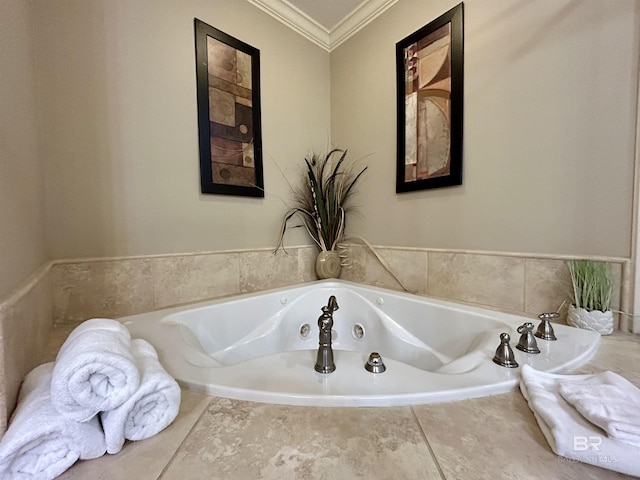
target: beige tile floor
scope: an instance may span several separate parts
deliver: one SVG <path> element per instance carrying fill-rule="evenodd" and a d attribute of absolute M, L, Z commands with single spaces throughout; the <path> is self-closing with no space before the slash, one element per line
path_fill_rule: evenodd
<path fill-rule="evenodd" d="M 325 408 L 272 405 L 224 399 L 184 390 L 179 415 L 172 425 L 156 436 L 143 441 L 127 443 L 120 453 L 77 463 L 59 478 L 65 480 L 100 480 L 133 479 L 137 480 L 290 479 L 445 479 L 449 480 L 512 479 L 590 480 L 632 478 L 593 466 L 563 461 L 551 451 L 525 401 L 517 390 L 506 394 L 445 404 L 384 408 Z M 609 369 L 622 374 L 636 385 L 640 385 L 640 336 L 618 333 L 604 339 L 596 358 L 575 373 L 595 372 Z M 55 329 L 47 353 L 48 359 L 55 358 L 55 352 L 69 332 L 69 327 Z"/>

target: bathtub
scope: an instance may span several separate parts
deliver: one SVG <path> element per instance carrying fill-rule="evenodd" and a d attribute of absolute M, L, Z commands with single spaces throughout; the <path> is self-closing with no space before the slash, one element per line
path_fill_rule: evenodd
<path fill-rule="evenodd" d="M 515 348 L 519 338 L 517 327 L 528 321 L 538 323 L 537 317 L 528 318 L 344 281 L 328 280 L 120 318 L 135 338 L 144 338 L 156 347 L 162 364 L 184 387 L 228 398 L 280 404 L 322 406 L 393 406 L 444 402 L 507 392 L 518 385 L 520 368 L 503 368 L 492 361 L 502 332 L 509 332 L 516 361 L 547 372 L 567 372 L 585 363 L 596 353 L 600 340 L 597 333 L 554 323 L 557 341 L 536 340 L 541 354 L 526 354 Z M 319 338 L 318 319 L 331 294 L 336 297 L 339 308 L 334 314 L 333 347 L 336 370 L 328 375 L 314 371 Z M 387 369 L 382 373 L 372 373 L 363 368 L 371 352 L 379 352 Z"/>

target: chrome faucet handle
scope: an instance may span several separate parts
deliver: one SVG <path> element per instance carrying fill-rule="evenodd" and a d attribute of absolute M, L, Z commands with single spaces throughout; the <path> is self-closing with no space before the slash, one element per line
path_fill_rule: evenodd
<path fill-rule="evenodd" d="M 552 326 L 550 321 L 559 317 L 559 313 L 555 312 L 550 313 L 543 313 L 537 316 L 541 321 L 536 331 L 535 336 L 544 340 L 551 341 L 557 340 Z"/>
<path fill-rule="evenodd" d="M 517 328 L 517 332 L 521 334 L 520 340 L 516 347 L 518 349 L 526 353 L 535 354 L 541 353 L 538 347 L 534 336 L 532 332 L 534 326 L 532 322 L 527 322 Z"/>
<path fill-rule="evenodd" d="M 331 313 L 323 312 L 323 313 L 318 319 L 318 326 L 321 331 L 328 331 L 330 332 L 333 325 L 333 318 Z"/>
<path fill-rule="evenodd" d="M 519 366 L 515 358 L 514 353 L 509 344 L 510 336 L 506 333 L 502 333 L 500 336 L 500 344 L 497 349 L 494 357 L 493 362 L 501 366 L 509 368 L 515 368 Z"/>
<path fill-rule="evenodd" d="M 325 312 L 325 308 L 329 313 L 331 313 L 339 309 L 339 306 L 337 302 L 336 297 L 332 295 L 329 299 L 328 302 L 327 306 L 322 308 L 323 312 Z"/>
<path fill-rule="evenodd" d="M 336 299 L 333 295 L 329 298 L 327 306 L 321 306 L 322 314 L 318 320 L 318 325 L 321 329 L 329 324 L 332 325 L 333 323 L 333 314 L 339 307 Z"/>
<path fill-rule="evenodd" d="M 321 331 L 331 330 L 333 323 L 333 311 L 330 305 L 321 307 L 322 313 L 318 320 L 318 325 Z"/>

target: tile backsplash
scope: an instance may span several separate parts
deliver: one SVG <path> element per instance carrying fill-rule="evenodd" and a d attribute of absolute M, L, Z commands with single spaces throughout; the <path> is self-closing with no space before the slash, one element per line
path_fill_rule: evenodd
<path fill-rule="evenodd" d="M 215 298 L 302 283 L 315 280 L 313 265 L 315 254 L 313 247 L 295 247 L 273 254 L 271 249 L 229 251 L 176 255 L 61 261 L 54 264 L 52 274 L 56 288 L 54 293 L 53 314 L 55 323 L 79 323 L 91 317 L 117 317 Z"/>
<path fill-rule="evenodd" d="M 0 435 L 4 434 L 10 415 L 15 407 L 19 388 L 25 375 L 38 364 L 48 342 L 52 327 L 53 283 L 50 275 L 52 263 L 48 261 L 5 299 L 0 300 Z"/>
<path fill-rule="evenodd" d="M 562 321 L 566 316 L 566 309 L 569 301 L 570 281 L 565 260 L 576 257 L 492 252 L 482 252 L 429 249 L 414 249 L 399 247 L 375 247 L 375 251 L 387 264 L 408 290 L 416 293 L 458 302 L 466 303 L 536 318 L 539 313 L 560 311 Z M 385 269 L 368 247 L 351 244 L 348 248 L 350 265 L 343 269 L 341 279 L 398 290 L 403 289 Z M 622 258 L 592 258 L 610 263 L 615 286 L 613 304 L 615 310 L 629 311 L 629 294 L 623 295 L 628 289 L 630 260 Z M 625 318 L 621 318 L 619 328 L 627 330 L 628 326 Z"/>
<path fill-rule="evenodd" d="M 63 324 L 70 327 L 92 317 L 113 318 L 193 302 L 303 283 L 315 280 L 314 263 L 317 252 L 314 246 L 301 246 L 273 254 L 271 249 L 240 250 L 132 257 L 61 260 L 48 262 L 6 299 L 0 301 L 0 435 L 4 433 L 9 416 L 13 410 L 22 379 L 27 372 L 39 363 L 53 324 Z M 398 247 L 374 247 L 378 254 L 410 292 L 524 315 L 533 318 L 543 311 L 555 311 L 568 299 L 569 279 L 565 262 L 568 257 L 494 252 L 478 252 Z M 348 265 L 343 268 L 341 279 L 398 290 L 403 289 L 366 246 L 348 245 Z M 605 258 L 611 264 L 616 287 L 614 307 L 628 312 L 630 299 L 630 260 L 623 258 Z M 630 327 L 622 317 L 618 328 L 626 330 Z"/>

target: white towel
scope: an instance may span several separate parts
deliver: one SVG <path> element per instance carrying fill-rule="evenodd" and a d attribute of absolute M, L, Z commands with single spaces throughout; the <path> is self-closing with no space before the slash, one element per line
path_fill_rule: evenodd
<path fill-rule="evenodd" d="M 79 422 L 87 421 L 101 411 L 113 409 L 125 402 L 139 387 L 139 373 L 131 351 L 129 330 L 117 321 L 106 319 L 92 319 L 84 322 L 73 330 L 63 344 L 56 358 L 51 385 L 51 395 L 55 408 L 66 417 Z"/>
<path fill-rule="evenodd" d="M 542 431 L 552 450 L 560 456 L 630 475 L 640 476 L 639 449 L 630 445 L 608 438 L 604 432 L 587 420 L 572 406 L 562 398 L 558 391 L 558 384 L 569 382 L 587 382 L 596 375 L 560 375 L 537 371 L 527 365 L 522 365 L 520 388 Z"/>
<path fill-rule="evenodd" d="M 134 339 L 131 343 L 133 354 L 140 371 L 141 379 L 139 388 L 126 402 L 114 409 L 100 413 L 105 434 L 108 453 L 112 454 L 117 453 L 122 449 L 125 439 L 136 441 L 148 438 L 158 433 L 169 425 L 177 416 L 181 399 L 181 392 L 178 384 L 164 369 L 159 362 L 157 354 L 152 345 L 141 339 Z"/>
<path fill-rule="evenodd" d="M 79 459 L 92 459 L 104 455 L 106 448 L 104 434 L 97 417 L 85 423 L 79 423 L 63 417 L 56 411 L 51 402 L 50 387 L 53 367 L 53 363 L 47 363 L 33 369 L 26 377 L 21 388 L 16 409 L 12 417 L 8 430 L 0 442 L 0 478 L 7 480 L 48 480 L 56 477 L 66 470 Z"/>
<path fill-rule="evenodd" d="M 635 446 L 640 447 L 640 389 L 621 376 L 609 371 L 594 376 L 584 383 L 564 382 L 559 383 L 559 393 L 589 421 L 606 431 L 609 437 Z"/>

